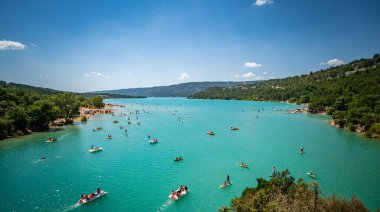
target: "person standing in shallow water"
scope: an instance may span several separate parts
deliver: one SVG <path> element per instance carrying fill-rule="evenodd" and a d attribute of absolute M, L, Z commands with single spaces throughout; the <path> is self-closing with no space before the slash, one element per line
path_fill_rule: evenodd
<path fill-rule="evenodd" d="M 227 175 L 227 180 L 226 178 L 227 184 L 230 184 L 230 177 L 231 176 Z"/>

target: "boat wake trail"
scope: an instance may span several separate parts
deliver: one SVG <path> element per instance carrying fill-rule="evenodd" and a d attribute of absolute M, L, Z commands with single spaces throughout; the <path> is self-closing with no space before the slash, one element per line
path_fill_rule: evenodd
<path fill-rule="evenodd" d="M 71 134 L 69 133 L 67 134 L 65 134 L 57 138 L 60 139 L 61 139 Z"/>
<path fill-rule="evenodd" d="M 62 211 L 65 212 L 73 210 L 79 206 L 78 204 L 73 204 L 75 205 L 71 205 L 64 208 L 63 209 Z"/>
<path fill-rule="evenodd" d="M 163 211 L 174 202 L 170 200 L 169 200 L 163 204 L 158 208 L 160 209 L 157 209 L 157 212 Z"/>

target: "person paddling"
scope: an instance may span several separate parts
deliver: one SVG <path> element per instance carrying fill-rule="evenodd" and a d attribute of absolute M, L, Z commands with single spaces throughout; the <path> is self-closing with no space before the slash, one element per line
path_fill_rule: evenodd
<path fill-rule="evenodd" d="M 228 174 L 227 177 L 226 182 L 229 184 L 231 184 L 230 180 L 230 176 Z"/>
<path fill-rule="evenodd" d="M 272 168 L 272 177 L 274 177 L 277 171 L 276 172 L 276 167 L 274 165 Z"/>

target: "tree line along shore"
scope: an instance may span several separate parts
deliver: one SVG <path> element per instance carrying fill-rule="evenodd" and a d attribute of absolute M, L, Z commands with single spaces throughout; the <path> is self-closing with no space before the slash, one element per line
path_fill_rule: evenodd
<path fill-rule="evenodd" d="M 75 120 L 87 121 L 91 114 L 102 113 L 109 113 L 113 111 L 110 107 L 104 108 L 103 97 L 101 96 L 95 96 L 89 97 L 81 96 L 68 92 L 62 92 L 58 94 L 40 94 L 27 89 L 12 87 L 5 84 L 0 85 L 0 139 L 3 139 L 20 135 L 29 134 L 34 131 L 47 131 L 50 127 L 54 127 L 58 125 L 70 124 Z M 91 111 L 87 115 L 87 111 Z"/>
<path fill-rule="evenodd" d="M 254 188 L 246 188 L 242 193 L 241 197 L 237 197 L 231 200 L 231 206 L 223 206 L 217 211 L 222 212 L 229 212 L 233 211 L 238 212 L 269 211 L 285 211 L 314 212 L 318 211 L 325 212 L 334 212 L 338 211 L 345 212 L 367 212 L 371 211 L 363 204 L 363 202 L 354 195 L 349 200 L 332 195 L 327 197 L 323 196 L 318 184 L 315 180 L 307 183 L 302 179 L 295 180 L 290 174 L 288 170 L 276 173 L 270 180 L 259 178 L 257 179 L 258 185 Z"/>
<path fill-rule="evenodd" d="M 356 60 L 347 64 L 322 70 L 299 76 L 289 77 L 281 79 L 273 79 L 248 85 L 239 85 L 231 88 L 213 87 L 206 89 L 188 97 L 192 99 L 227 99 L 261 101 L 272 101 L 294 103 L 307 105 L 307 111 L 310 113 L 320 113 L 331 115 L 332 119 L 330 124 L 341 128 L 345 128 L 351 131 L 365 134 L 366 137 L 373 138 L 379 138 L 380 134 L 380 54 L 375 54 L 372 58 Z"/>

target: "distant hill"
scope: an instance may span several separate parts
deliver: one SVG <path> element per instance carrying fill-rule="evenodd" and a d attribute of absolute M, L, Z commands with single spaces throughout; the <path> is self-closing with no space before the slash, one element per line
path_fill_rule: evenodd
<path fill-rule="evenodd" d="M 373 58 L 356 60 L 351 63 L 318 71 L 303 75 L 265 81 L 252 85 L 240 85 L 232 88 L 212 87 L 190 96 L 188 98 L 201 99 L 234 99 L 264 101 L 285 101 L 299 104 L 304 103 L 308 104 L 309 111 L 313 113 L 326 113 L 332 116 L 333 120 L 332 124 L 339 127 L 344 127 L 353 131 L 364 132 L 370 137 L 380 137 L 380 54 L 375 54 Z"/>
<path fill-rule="evenodd" d="M 13 83 L 11 82 L 7 83 L 4 81 L 0 81 L 0 85 L 5 86 L 6 86 L 9 88 L 18 88 L 34 92 L 39 94 L 48 95 L 52 95 L 56 94 L 63 93 L 63 91 L 54 90 L 54 89 L 40 87 L 36 87 L 28 85 L 23 84 Z"/>
<path fill-rule="evenodd" d="M 60 94 L 64 92 L 65 91 L 61 91 L 48 88 L 38 87 L 22 84 L 15 83 L 11 82 L 8 83 L 4 81 L 0 81 L 0 86 L 5 86 L 9 88 L 20 89 L 44 95 L 51 95 Z M 100 95 L 104 98 L 146 98 L 143 96 L 135 96 L 119 94 L 101 93 L 102 94 L 92 92 L 80 93 L 72 92 L 75 94 L 81 96 L 90 97 L 98 95 Z"/>
<path fill-rule="evenodd" d="M 190 82 L 167 86 L 160 86 L 141 88 L 134 88 L 124 89 L 112 90 L 96 91 L 93 93 L 103 93 L 118 94 L 135 96 L 158 97 L 186 97 L 201 91 L 210 87 L 216 87 L 214 86 L 229 88 L 239 85 L 255 84 L 260 81 L 246 81 L 244 82 Z"/>

